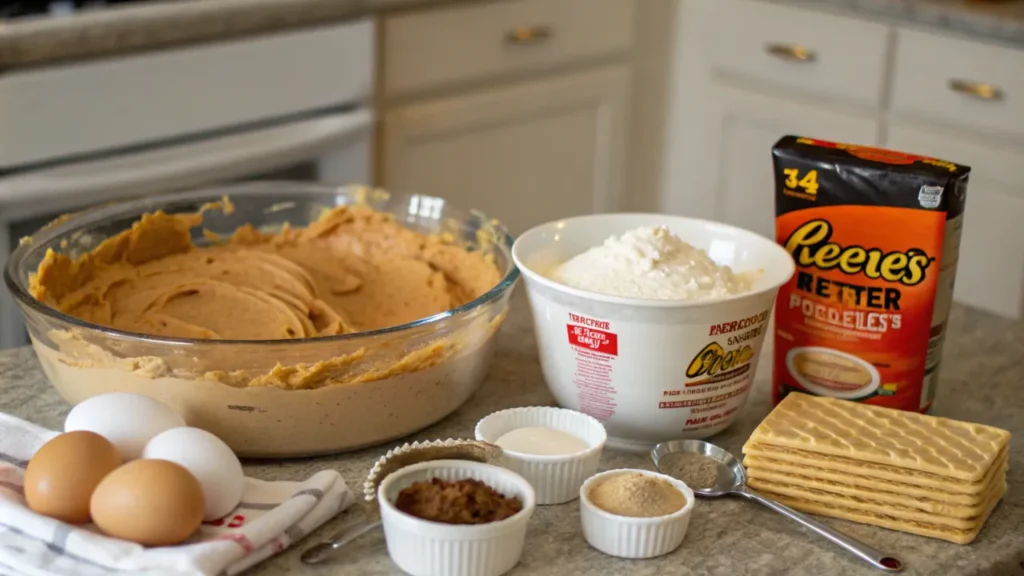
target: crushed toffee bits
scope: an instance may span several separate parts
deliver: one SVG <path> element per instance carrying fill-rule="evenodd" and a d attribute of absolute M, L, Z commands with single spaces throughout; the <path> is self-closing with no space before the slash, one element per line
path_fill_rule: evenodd
<path fill-rule="evenodd" d="M 697 490 L 711 488 L 716 485 L 718 474 L 718 464 L 716 460 L 702 454 L 677 452 L 666 454 L 658 460 L 658 468 L 664 473 L 684 482 L 692 489 Z"/>
<path fill-rule="evenodd" d="M 483 524 L 500 521 L 512 516 L 522 510 L 522 501 L 517 497 L 508 498 L 486 484 L 474 479 L 464 479 L 451 482 L 435 478 L 428 481 L 416 482 L 400 491 L 395 505 L 398 510 L 424 520 L 450 524 Z"/>
<path fill-rule="evenodd" d="M 626 472 L 605 478 L 592 487 L 588 494 L 590 501 L 600 509 L 616 515 L 630 517 L 656 517 L 669 515 L 682 509 L 686 504 L 686 499 L 682 492 L 671 483 L 661 478 L 637 472 Z"/>

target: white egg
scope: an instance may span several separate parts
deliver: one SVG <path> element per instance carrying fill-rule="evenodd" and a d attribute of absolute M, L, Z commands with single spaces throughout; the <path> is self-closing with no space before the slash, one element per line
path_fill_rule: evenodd
<path fill-rule="evenodd" d="M 145 446 L 155 436 L 169 429 L 186 426 L 185 420 L 167 405 L 153 398 L 144 395 L 129 393 L 108 393 L 88 398 L 72 408 L 65 421 L 64 432 L 85 430 L 99 434 L 114 444 L 126 462 L 140 457 Z"/>
<path fill-rule="evenodd" d="M 198 479 L 202 487 L 205 501 L 204 522 L 221 518 L 233 511 L 241 500 L 244 488 L 244 474 L 240 461 L 231 449 L 216 436 L 204 430 L 190 427 L 183 427 L 166 431 L 153 438 L 145 448 L 142 458 L 170 460 L 186 468 Z"/>

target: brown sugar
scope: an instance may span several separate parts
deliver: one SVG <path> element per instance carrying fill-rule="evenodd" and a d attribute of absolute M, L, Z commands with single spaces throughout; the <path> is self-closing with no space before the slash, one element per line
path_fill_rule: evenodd
<path fill-rule="evenodd" d="M 522 501 L 517 497 L 508 498 L 481 481 L 470 479 L 459 480 L 451 482 L 435 478 L 427 482 L 416 482 L 400 491 L 396 503 L 396 508 L 405 513 L 425 520 L 450 524 L 482 524 L 500 521 L 514 515 L 522 510 Z"/>
<path fill-rule="evenodd" d="M 668 515 L 681 510 L 686 504 L 686 497 L 673 484 L 661 478 L 637 472 L 627 472 L 609 477 L 598 483 L 591 489 L 588 495 L 594 505 L 612 514 L 630 517 L 656 517 Z"/>

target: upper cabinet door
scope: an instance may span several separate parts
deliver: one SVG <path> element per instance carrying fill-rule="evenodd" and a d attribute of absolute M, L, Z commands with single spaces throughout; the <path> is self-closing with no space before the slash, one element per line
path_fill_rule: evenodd
<path fill-rule="evenodd" d="M 891 117 L 937 125 L 948 125 L 972 132 L 983 133 L 1021 140 L 1024 135 L 1024 51 L 1018 49 L 915 30 L 900 29 L 898 33 L 892 74 Z"/>
<path fill-rule="evenodd" d="M 627 53 L 633 43 L 634 23 L 634 0 L 518 0 L 514 2 L 465 2 L 423 10 L 404 11 L 384 16 L 382 23 L 382 52 L 381 89 L 387 99 L 548 70 Z"/>
<path fill-rule="evenodd" d="M 670 213 L 720 220 L 769 237 L 774 238 L 774 188 L 770 149 L 779 138 L 790 134 L 867 145 L 878 144 L 882 92 L 889 33 L 883 25 L 765 2 L 745 0 L 689 0 L 677 18 L 677 42 L 670 80 L 672 96 L 666 126 L 659 195 L 660 209 Z"/>
<path fill-rule="evenodd" d="M 876 110 L 882 106 L 890 31 L 885 24 L 861 20 L 847 15 L 838 15 L 758 0 L 702 0 L 696 9 L 705 23 L 700 32 L 704 64 L 714 75 L 784 91 L 788 98 L 803 97 L 829 100 Z"/>
<path fill-rule="evenodd" d="M 621 66 L 610 66 L 600 70 L 510 86 L 414 104 L 386 113 L 383 126 L 382 185 L 390 190 L 440 196 L 459 207 L 476 209 L 504 223 L 514 235 L 540 223 L 563 217 L 619 209 L 625 152 L 625 127 L 630 85 L 628 69 Z"/>
<path fill-rule="evenodd" d="M 894 121 L 888 131 L 887 147 L 935 157 L 971 166 L 956 278 L 953 296 L 954 301 L 1011 318 L 1020 318 L 1024 313 L 1024 249 L 1024 190 L 1020 187 L 1024 179 L 1024 146 L 1016 146 L 979 135 Z"/>
<path fill-rule="evenodd" d="M 747 229 L 769 238 L 774 238 L 774 188 L 771 149 L 778 139 L 787 134 L 873 146 L 877 141 L 878 123 L 874 118 L 778 98 L 711 80 L 702 116 L 698 121 L 699 128 L 691 137 L 690 153 L 679 158 L 675 168 L 688 185 L 673 192 L 672 210 L 679 214 L 710 218 Z"/>

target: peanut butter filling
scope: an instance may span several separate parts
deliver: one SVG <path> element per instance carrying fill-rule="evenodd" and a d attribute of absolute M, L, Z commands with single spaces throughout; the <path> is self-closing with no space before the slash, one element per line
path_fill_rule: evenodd
<path fill-rule="evenodd" d="M 224 240 L 207 231 L 211 246 L 194 246 L 191 231 L 202 224 L 202 213 L 170 215 L 160 211 L 144 215 L 128 230 L 110 238 L 77 260 L 49 250 L 31 281 L 30 292 L 38 300 L 69 315 L 102 326 L 154 336 L 218 340 L 269 340 L 306 338 L 360 332 L 404 324 L 463 305 L 497 285 L 502 275 L 490 258 L 444 240 L 405 228 L 387 215 L 365 207 L 336 207 L 305 228 L 288 228 L 270 235 L 245 224 Z M 230 203 L 207 206 L 231 210 Z"/>

